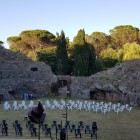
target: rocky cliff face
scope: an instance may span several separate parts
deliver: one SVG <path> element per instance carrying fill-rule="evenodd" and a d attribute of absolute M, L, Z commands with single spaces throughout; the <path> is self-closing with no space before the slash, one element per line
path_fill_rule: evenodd
<path fill-rule="evenodd" d="M 71 91 L 71 96 L 75 98 L 97 99 L 112 101 L 120 101 L 124 103 L 129 103 L 132 105 L 136 105 L 140 106 L 140 60 L 131 60 L 133 61 L 128 61 L 124 63 L 118 64 L 113 68 L 110 69 L 106 71 L 100 72 L 96 74 L 89 77 L 78 77 L 72 78 Z"/>
<path fill-rule="evenodd" d="M 31 93 L 34 95 L 32 96 L 41 97 L 46 96 L 50 94 L 50 87 L 51 83 L 55 82 L 56 84 L 57 78 L 52 72 L 50 66 L 46 65 L 45 63 L 39 62 L 34 62 L 28 58 L 27 58 L 20 54 L 9 51 L 11 50 L 4 49 L 4 48 L 0 46 L 0 99 L 5 99 L 22 98 L 22 96 L 24 92 Z"/>

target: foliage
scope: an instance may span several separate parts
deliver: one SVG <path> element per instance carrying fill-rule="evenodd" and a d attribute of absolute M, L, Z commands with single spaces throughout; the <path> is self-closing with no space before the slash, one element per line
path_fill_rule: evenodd
<path fill-rule="evenodd" d="M 0 41 L 0 45 L 3 45 L 4 42 L 2 41 Z"/>
<path fill-rule="evenodd" d="M 67 53 L 67 51 L 69 40 L 65 38 L 65 34 L 62 30 L 60 36 L 57 32 L 57 43 L 56 54 L 56 58 L 57 74 L 65 75 L 68 74 L 72 73 L 69 71 L 69 61 Z"/>
<path fill-rule="evenodd" d="M 85 40 L 85 34 L 84 30 L 79 30 L 77 35 L 74 40 L 74 75 L 79 76 L 88 75 L 88 51 Z"/>
<path fill-rule="evenodd" d="M 89 61 L 88 56 L 88 50 L 86 46 L 83 46 L 75 45 L 74 52 L 74 75 L 79 76 L 84 76 L 88 75 L 88 59 Z"/>
<path fill-rule="evenodd" d="M 103 58 L 109 57 L 112 58 L 117 58 L 117 51 L 116 50 L 111 48 L 106 48 L 108 49 L 103 50 L 100 55 L 102 59 Z"/>
<path fill-rule="evenodd" d="M 7 40 L 10 46 L 10 49 L 15 52 L 18 52 L 23 54 L 28 55 L 29 52 L 31 51 L 30 46 L 30 45 L 24 42 L 21 37 L 18 36 L 15 36 L 7 38 Z"/>
<path fill-rule="evenodd" d="M 79 30 L 77 35 L 74 39 L 74 44 L 79 44 L 77 45 L 81 46 L 85 45 L 85 33 L 84 28 L 83 30 Z"/>
<path fill-rule="evenodd" d="M 33 60 L 43 61 L 48 64 L 52 67 L 52 71 L 57 74 L 70 74 L 82 76 L 87 76 L 110 67 L 113 67 L 117 62 L 121 62 L 126 60 L 135 59 L 140 59 L 140 55 L 139 50 L 140 46 L 140 33 L 139 28 L 134 27 L 130 25 L 119 25 L 110 30 L 110 36 L 102 32 L 94 32 L 90 35 L 85 35 L 85 30 L 79 30 L 78 33 L 72 42 L 69 42 L 69 39 L 65 37 L 65 35 L 63 31 L 55 37 L 53 34 L 48 31 L 44 30 L 27 30 L 20 33 L 19 36 L 14 36 L 7 38 L 9 44 L 12 51 L 21 53 L 29 57 Z M 1 46 L 3 43 L 1 40 L 0 42 Z M 54 50 L 54 46 L 58 46 L 55 48 Z M 52 51 L 50 51 L 52 46 Z"/>
<path fill-rule="evenodd" d="M 97 72 L 99 72 L 105 70 L 106 68 L 103 63 L 102 59 L 96 59 L 95 64 L 96 73 Z"/>
<path fill-rule="evenodd" d="M 37 52 L 37 56 L 39 61 L 42 61 L 51 66 L 52 72 L 54 72 L 56 75 L 56 47 L 49 47 L 51 48 L 46 48 L 42 49 Z"/>
<path fill-rule="evenodd" d="M 40 49 L 48 47 L 51 47 L 55 45 L 55 36 L 49 32 L 45 30 L 29 30 L 21 32 L 19 36 L 17 36 L 9 37 L 7 40 L 10 46 L 10 49 L 16 52 L 19 52 L 31 57 L 31 58 L 36 60 L 37 59 L 37 55 L 36 52 Z"/>
<path fill-rule="evenodd" d="M 106 68 L 109 68 L 115 66 L 115 64 L 119 61 L 118 58 L 118 52 L 114 49 L 110 48 L 106 48 L 108 49 L 102 51 L 101 54 L 101 58 L 103 63 Z"/>
<path fill-rule="evenodd" d="M 94 66 L 96 55 L 95 57 L 95 52 L 92 45 L 89 45 L 85 40 L 85 31 L 83 30 L 79 30 L 77 35 L 74 40 L 74 75 L 79 76 L 86 76 L 91 74 L 95 68 Z"/>
<path fill-rule="evenodd" d="M 55 36 L 49 32 L 45 30 L 29 30 L 21 32 L 19 36 L 21 37 L 24 42 L 28 42 L 26 43 L 31 45 L 30 46 L 35 48 L 35 49 L 39 48 L 43 48 L 47 47 L 54 46 L 55 38 Z"/>
<path fill-rule="evenodd" d="M 139 40 L 139 29 L 130 25 L 123 25 L 119 26 L 116 26 L 114 29 L 110 30 L 111 38 L 112 36 L 112 41 L 114 42 L 117 47 L 121 47 L 125 44 L 127 43 L 138 42 Z"/>
<path fill-rule="evenodd" d="M 118 59 L 107 57 L 105 58 L 103 58 L 102 61 L 103 64 L 106 68 L 110 68 L 115 66 L 118 61 Z"/>
<path fill-rule="evenodd" d="M 135 43 L 128 43 L 124 45 L 123 54 L 123 60 L 129 60 L 136 59 L 140 59 L 140 45 L 134 42 Z"/>
<path fill-rule="evenodd" d="M 93 74 L 97 72 L 96 65 L 96 53 L 95 49 L 92 44 L 87 43 L 88 50 L 89 52 L 88 51 L 89 59 L 88 57 L 89 61 L 88 71 L 88 75 L 89 75 Z"/>
<path fill-rule="evenodd" d="M 101 32 L 93 32 L 90 36 L 86 35 L 86 38 L 87 42 L 91 43 L 95 48 L 96 50 L 97 56 L 99 56 L 101 51 L 107 48 L 107 47 L 110 42 L 110 40 L 109 35 L 108 37 L 105 33 Z"/>
<path fill-rule="evenodd" d="M 4 47 L 4 42 L 2 41 L 0 41 L 0 47 Z"/>

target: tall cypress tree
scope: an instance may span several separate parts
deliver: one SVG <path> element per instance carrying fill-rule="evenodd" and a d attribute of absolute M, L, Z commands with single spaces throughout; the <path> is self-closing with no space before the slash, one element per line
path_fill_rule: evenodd
<path fill-rule="evenodd" d="M 95 64 L 96 60 L 96 52 L 94 46 L 91 44 L 87 43 L 88 48 L 89 52 L 89 63 L 88 74 L 90 75 L 96 73 L 96 62 Z"/>
<path fill-rule="evenodd" d="M 95 49 L 89 44 L 85 41 L 85 31 L 83 30 L 79 30 L 77 35 L 74 40 L 74 75 L 79 76 L 87 76 L 93 73 L 94 73 L 94 67 L 96 55 L 95 54 Z"/>
<path fill-rule="evenodd" d="M 64 31 L 61 31 L 61 32 L 60 36 L 57 32 L 57 43 L 56 56 L 57 74 L 64 75 L 68 74 L 69 65 L 69 61 L 68 57 L 67 52 L 68 45 L 67 40 L 66 40 Z"/>
<path fill-rule="evenodd" d="M 84 76 L 88 75 L 88 70 L 89 58 L 87 46 L 85 40 L 85 34 L 84 30 L 79 30 L 77 35 L 74 40 L 74 45 L 75 43 L 74 48 L 74 75 L 79 76 Z"/>

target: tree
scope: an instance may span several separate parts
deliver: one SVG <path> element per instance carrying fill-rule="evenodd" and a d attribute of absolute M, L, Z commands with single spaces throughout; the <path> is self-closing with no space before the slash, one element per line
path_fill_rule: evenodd
<path fill-rule="evenodd" d="M 4 42 L 2 41 L 0 41 L 0 46 L 3 46 Z"/>
<path fill-rule="evenodd" d="M 96 72 L 102 71 L 107 69 L 105 67 L 102 60 L 100 59 L 96 59 L 95 64 L 95 66 Z"/>
<path fill-rule="evenodd" d="M 138 40 L 138 44 L 140 44 L 140 32 L 139 30 Z"/>
<path fill-rule="evenodd" d="M 90 43 L 95 47 L 98 58 L 99 56 L 101 51 L 107 48 L 107 47 L 110 42 L 110 37 L 105 34 L 106 33 L 100 32 L 93 32 L 92 34 L 88 36 L 87 34 L 86 37 L 86 41 Z"/>
<path fill-rule="evenodd" d="M 123 52 L 123 60 L 129 60 L 136 59 L 140 59 L 140 45 L 135 42 L 133 43 L 128 43 L 124 45 Z"/>
<path fill-rule="evenodd" d="M 4 42 L 0 41 L 0 45 L 3 45 L 3 43 Z"/>
<path fill-rule="evenodd" d="M 74 60 L 74 75 L 79 76 L 86 76 L 91 74 L 92 73 L 93 73 L 95 58 L 96 58 L 94 48 L 93 50 L 93 46 L 88 44 L 85 40 L 85 31 L 83 30 L 79 30 L 77 35 L 74 40 L 74 58 L 73 56 Z"/>
<path fill-rule="evenodd" d="M 42 61 L 46 63 L 46 64 L 51 66 L 51 68 L 52 72 L 56 74 L 57 73 L 56 60 L 56 47 L 48 47 L 50 48 L 45 48 L 38 51 L 37 53 L 37 57 L 39 61 Z"/>
<path fill-rule="evenodd" d="M 101 54 L 100 54 L 103 65 L 107 68 L 114 67 L 117 62 L 119 61 L 118 56 L 118 51 L 114 49 L 110 48 L 106 48 L 108 49 L 102 51 Z"/>
<path fill-rule="evenodd" d="M 84 76 L 88 75 L 88 65 L 89 61 L 88 60 L 89 56 L 88 55 L 88 51 L 85 40 L 85 31 L 83 30 L 79 30 L 77 35 L 74 40 L 74 75 L 79 76 Z"/>
<path fill-rule="evenodd" d="M 32 53 L 32 54 L 35 59 L 37 58 L 37 54 L 36 52 L 40 49 L 48 47 L 51 47 L 55 45 L 55 36 L 49 32 L 45 30 L 29 30 L 21 32 L 19 36 L 17 36 L 9 37 L 7 40 L 10 46 L 10 49 L 14 50 L 14 51 L 22 53 L 27 55 L 27 56 Z"/>
<path fill-rule="evenodd" d="M 26 30 L 28 31 L 23 31 L 22 34 L 21 32 L 19 36 L 21 37 L 23 41 L 30 45 L 30 47 L 33 52 L 35 57 L 36 57 L 36 50 L 52 46 L 54 45 L 55 37 L 54 35 L 49 32 L 45 30 Z"/>
<path fill-rule="evenodd" d="M 23 39 L 22 40 L 26 42 L 36 49 L 40 48 L 44 48 L 52 46 L 54 46 L 55 40 L 55 36 L 53 34 L 46 30 L 29 30 L 21 32 L 19 36 Z"/>
<path fill-rule="evenodd" d="M 30 45 L 23 41 L 21 37 L 19 36 L 14 36 L 12 37 L 7 38 L 8 44 L 9 42 L 10 49 L 14 51 L 14 52 L 18 52 L 26 55 L 26 53 L 27 55 L 30 50 L 31 52 Z"/>
<path fill-rule="evenodd" d="M 96 68 L 96 52 L 94 46 L 91 44 L 87 43 L 87 45 L 89 52 L 88 51 L 89 55 L 89 61 L 88 74 L 89 75 L 93 74 L 97 72 L 95 66 Z"/>
<path fill-rule="evenodd" d="M 67 53 L 68 43 L 68 39 L 65 38 L 65 34 L 62 30 L 60 36 L 57 32 L 57 40 L 56 38 L 57 42 L 56 55 L 57 74 L 62 74 L 64 75 L 69 74 L 69 61 Z"/>
<path fill-rule="evenodd" d="M 139 29 L 130 25 L 122 25 L 120 26 L 116 26 L 114 29 L 110 30 L 110 35 L 112 39 L 112 40 L 115 44 L 117 47 L 121 47 L 122 48 L 124 44 L 128 43 L 137 42 L 139 41 Z"/>

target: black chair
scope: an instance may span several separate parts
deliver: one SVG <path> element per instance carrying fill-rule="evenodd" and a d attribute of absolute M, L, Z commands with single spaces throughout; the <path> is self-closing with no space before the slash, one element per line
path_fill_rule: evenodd
<path fill-rule="evenodd" d="M 94 135 L 95 136 L 97 140 L 97 123 L 95 122 L 93 122 L 92 125 L 91 137 L 92 139 Z"/>
<path fill-rule="evenodd" d="M 62 130 L 61 128 L 60 135 L 60 140 L 66 140 L 66 131 L 64 127 Z"/>
<path fill-rule="evenodd" d="M 20 126 L 17 127 L 16 135 L 18 135 L 22 136 L 22 132 L 23 128 Z"/>
<path fill-rule="evenodd" d="M 46 128 L 45 131 L 45 135 L 48 135 L 49 134 L 51 138 L 51 128 Z"/>
<path fill-rule="evenodd" d="M 84 125 L 83 121 L 79 121 L 78 126 L 78 127 L 83 129 L 84 127 Z"/>
<path fill-rule="evenodd" d="M 42 132 L 46 130 L 45 129 L 49 128 L 48 127 L 48 124 L 44 124 L 42 127 Z"/>
<path fill-rule="evenodd" d="M 17 120 L 16 119 L 13 123 L 13 128 L 15 128 L 15 126 L 20 122 Z"/>
<path fill-rule="evenodd" d="M 60 132 L 62 128 L 62 124 L 58 124 L 57 127 L 57 133 L 59 130 Z"/>
<path fill-rule="evenodd" d="M 32 122 L 29 120 L 26 122 L 26 128 L 28 128 Z"/>
<path fill-rule="evenodd" d="M 28 132 L 31 132 L 34 127 L 34 124 L 32 122 L 28 127 Z"/>
<path fill-rule="evenodd" d="M 74 125 L 73 123 L 70 128 L 70 129 L 71 134 L 74 130 L 75 132 L 76 127 L 75 123 Z"/>
<path fill-rule="evenodd" d="M 37 128 L 35 128 L 33 123 L 31 123 L 28 127 L 28 132 L 32 133 L 31 134 L 32 137 L 34 135 L 36 138 L 37 134 Z"/>
<path fill-rule="evenodd" d="M 52 123 L 52 127 L 57 127 L 57 121 L 53 121 Z"/>
<path fill-rule="evenodd" d="M 2 135 L 8 136 L 8 126 L 9 125 L 6 124 L 2 125 L 1 131 L 2 133 Z"/>
<path fill-rule="evenodd" d="M 36 138 L 37 134 L 37 128 L 33 127 L 34 128 L 30 129 L 31 136 L 33 136 L 33 134 Z"/>
<path fill-rule="evenodd" d="M 8 125 L 6 121 L 7 120 L 3 120 L 2 119 L 1 128 L 2 135 L 8 136 Z"/>
<path fill-rule="evenodd" d="M 81 129 L 79 128 L 77 129 L 75 129 L 75 136 L 76 138 L 79 134 L 80 138 L 82 137 L 81 133 Z"/>
<path fill-rule="evenodd" d="M 86 125 L 85 128 L 85 133 L 86 135 L 88 131 L 89 135 L 91 130 L 89 125 Z"/>
<path fill-rule="evenodd" d="M 65 125 L 65 128 L 69 128 L 70 130 L 70 121 L 67 121 Z"/>
<path fill-rule="evenodd" d="M 22 128 L 20 123 L 18 122 L 17 121 L 15 125 L 14 123 L 14 125 L 16 136 L 19 135 L 23 136 L 22 135 Z"/>
<path fill-rule="evenodd" d="M 97 124 L 98 123 L 94 122 L 92 124 L 92 130 L 98 131 L 97 130 Z"/>

